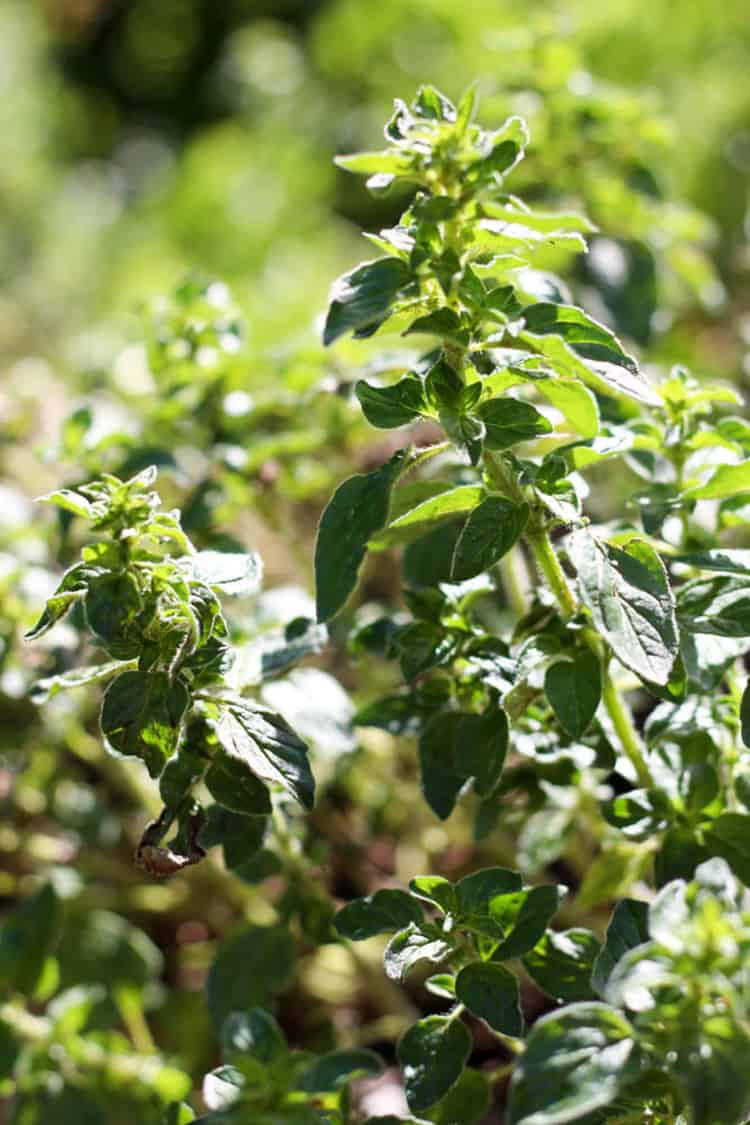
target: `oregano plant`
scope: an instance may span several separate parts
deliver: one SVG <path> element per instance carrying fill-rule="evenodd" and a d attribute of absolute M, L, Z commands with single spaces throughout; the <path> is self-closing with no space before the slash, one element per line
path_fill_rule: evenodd
<path fill-rule="evenodd" d="M 36 686 L 37 699 L 47 699 L 64 689 L 106 680 L 98 725 L 111 753 L 141 760 L 151 777 L 158 780 L 163 811 L 145 830 L 137 851 L 138 862 L 154 875 L 168 875 L 203 858 L 202 832 L 222 843 L 231 837 L 233 819 L 246 817 L 261 826 L 272 811 L 271 789 L 309 809 L 314 801 L 314 783 L 304 742 L 279 714 L 239 692 L 229 678 L 235 654 L 218 594 L 248 597 L 257 592 L 263 575 L 259 555 L 196 550 L 180 525 L 179 511 L 163 511 L 159 495 L 151 487 L 158 475 L 152 466 L 125 482 L 109 474 L 77 490 L 63 489 L 41 498 L 46 502 L 89 521 L 98 538 L 82 547 L 79 560 L 66 571 L 27 640 L 39 638 L 73 610 L 81 610 L 83 628 L 109 659 L 42 680 Z M 293 627 L 286 661 L 283 642 L 275 652 L 277 667 L 291 663 L 320 644 L 320 629 L 300 618 Z M 201 782 L 215 802 L 206 811 L 193 793 Z M 177 828 L 174 846 L 161 846 L 173 825 Z M 239 833 L 252 841 L 257 830 Z"/>
<path fill-rule="evenodd" d="M 539 877 L 552 862 L 578 875 L 573 885 L 524 884 L 521 873 L 501 866 L 478 870 L 453 883 L 440 875 L 416 875 L 407 890 L 385 889 L 346 905 L 335 919 L 339 934 L 354 942 L 389 932 L 384 972 L 399 982 L 421 962 L 431 966 L 426 988 L 443 1003 L 406 1030 L 397 1049 L 412 1121 L 478 1122 L 487 1108 L 491 1084 L 509 1079 L 508 1121 L 532 1125 L 579 1121 L 742 1122 L 750 1110 L 745 1072 L 750 1061 L 745 959 L 750 851 L 750 791 L 747 786 L 748 700 L 743 659 L 750 635 L 750 554 L 723 544 L 723 532 L 745 523 L 750 474 L 748 423 L 732 412 L 741 400 L 731 388 L 698 380 L 682 369 L 646 374 L 610 329 L 572 302 L 564 283 L 543 267 L 548 247 L 582 251 L 591 226 L 579 214 L 536 211 L 512 194 L 512 173 L 530 141 L 519 117 L 490 132 L 476 124 L 474 90 L 455 106 L 435 89 L 423 86 L 410 106 L 397 101 L 382 150 L 337 159 L 378 195 L 409 184 L 414 196 L 395 227 L 367 237 L 382 254 L 345 274 L 332 288 L 324 341 L 394 332 L 423 343 L 422 350 L 375 363 L 354 386 L 365 417 L 376 429 L 401 431 L 390 460 L 341 484 L 321 518 L 315 556 L 318 620 L 348 622 L 351 650 L 362 658 L 397 660 L 404 684 L 361 707 L 354 722 L 417 738 L 422 791 L 435 816 L 444 820 L 470 801 L 478 840 L 512 827 L 519 835 L 523 871 Z M 392 609 L 347 610 L 369 556 L 401 547 L 402 595 Z M 472 1025 L 478 1018 L 500 1038 L 509 1061 L 491 1075 L 471 1068 Z M 558 928 L 557 914 L 576 924 L 592 906 L 618 900 L 605 937 L 586 927 Z M 524 1011 L 522 981 L 529 978 L 550 998 L 550 1012 L 532 1024 Z M 596 487 L 606 473 L 612 481 L 607 498 Z"/>
<path fill-rule="evenodd" d="M 732 538 L 750 519 L 750 431 L 732 387 L 641 365 L 610 328 L 579 305 L 549 263 L 574 263 L 594 226 L 576 211 L 530 207 L 509 189 L 531 140 L 520 116 L 490 131 L 477 125 L 474 88 L 456 104 L 426 85 L 410 105 L 397 101 L 382 151 L 337 158 L 342 169 L 365 176 L 372 194 L 409 200 L 397 225 L 368 237 L 377 254 L 335 282 L 323 330 L 325 345 L 352 334 L 366 357 L 351 384 L 339 367 L 334 391 L 288 399 L 273 388 L 258 410 L 245 392 L 238 320 L 222 286 L 188 281 L 152 321 L 147 358 L 159 394 L 143 408 L 138 433 L 100 434 L 84 407 L 64 422 L 60 451 L 93 479 L 43 496 L 57 511 L 66 568 L 28 640 L 37 641 L 65 619 L 75 640 L 33 690 L 38 704 L 86 684 L 100 699 L 96 736 L 122 768 L 146 779 L 135 859 L 143 875 L 188 896 L 187 933 L 227 914 L 232 928 L 205 959 L 203 1016 L 214 1042 L 190 1060 L 207 1072 L 199 1094 L 187 1070 L 156 1054 L 146 1015 L 163 964 L 145 935 L 108 910 L 69 907 L 64 877 L 39 889 L 3 923 L 0 1055 L 18 1095 L 14 1123 L 76 1119 L 168 1125 L 469 1125 L 504 1119 L 512 1125 L 647 1121 L 657 1125 L 739 1125 L 749 1116 L 750 1006 L 746 975 L 750 944 L 750 697 L 743 660 L 750 635 L 750 554 Z M 215 527 L 217 490 L 227 513 L 242 511 L 250 478 L 261 488 L 299 459 L 300 471 L 257 506 L 278 530 L 331 475 L 308 474 L 311 419 L 325 429 L 339 459 L 351 433 L 381 431 L 321 514 L 315 551 L 316 610 L 253 634 L 262 563 Z M 368 852 L 357 837 L 382 778 L 370 763 L 330 766 L 356 749 L 352 726 L 374 745 L 396 796 L 417 770 L 433 839 L 456 842 L 460 861 L 377 879 L 365 895 L 340 860 Z M 190 477 L 195 446 L 203 451 L 186 518 L 162 504 L 146 454 L 154 451 L 170 492 Z M 359 660 L 358 711 L 324 671 L 294 682 L 297 662 L 326 653 L 346 684 Z M 379 1079 L 388 1062 L 399 1067 L 399 1110 L 370 1109 L 360 1079 Z M 306 740 L 280 712 L 295 697 L 300 732 L 320 713 L 330 721 L 317 741 L 318 807 Z M 358 1027 L 353 997 L 363 979 L 372 987 L 373 1026 Z M 188 890 L 202 877 L 220 889 L 208 908 Z M 283 1004 L 312 1021 L 288 1036 Z M 383 973 L 360 942 L 381 942 Z M 385 560 L 399 559 L 397 589 L 387 580 Z M 222 865 L 202 859 L 221 845 Z"/>

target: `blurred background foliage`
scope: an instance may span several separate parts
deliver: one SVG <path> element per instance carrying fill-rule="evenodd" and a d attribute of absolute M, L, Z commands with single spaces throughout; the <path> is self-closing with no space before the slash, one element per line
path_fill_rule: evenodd
<path fill-rule="evenodd" d="M 78 543 L 67 521 L 31 508 L 30 498 L 50 487 L 159 464 L 164 498 L 183 507 L 186 527 L 198 546 L 243 545 L 261 550 L 267 564 L 267 594 L 233 623 L 241 640 L 310 611 L 312 541 L 319 510 L 340 478 L 388 456 L 387 442 L 363 423 L 348 394 L 364 349 L 346 342 L 324 355 L 318 327 L 331 280 L 364 255 L 360 231 L 388 227 L 402 210 L 404 197 L 373 197 L 331 162 L 334 154 L 378 147 L 394 95 L 410 98 L 421 81 L 432 82 L 453 97 L 477 79 L 487 127 L 519 112 L 529 121 L 533 144 L 511 187 L 533 205 L 583 209 L 601 229 L 586 260 L 561 250 L 536 264 L 565 273 L 579 300 L 637 346 L 646 366 L 679 362 L 743 386 L 749 377 L 750 23 L 742 0 L 565 0 L 559 2 L 420 0 L 106 0 L 0 0 L 0 508 L 0 868 L 0 896 L 9 909 L 49 874 L 67 909 L 55 980 L 38 967 L 28 990 L 36 1013 L 68 985 L 105 989 L 79 999 L 106 1050 L 153 1054 L 154 1040 L 184 1068 L 144 1074 L 132 1105 L 122 1100 L 133 1070 L 97 1076 L 71 1110 L 51 1080 L 14 1122 L 108 1121 L 150 1120 L 149 1108 L 183 1095 L 217 1055 L 200 991 L 218 942 L 241 918 L 268 927 L 294 895 L 302 960 L 279 1015 L 292 1040 L 325 1050 L 338 1038 L 375 1045 L 388 1057 L 413 1000 L 386 987 L 377 964 L 329 943 L 330 893 L 337 901 L 430 869 L 452 876 L 487 862 L 520 862 L 531 874 L 559 851 L 561 824 L 569 837 L 568 874 L 575 882 L 578 838 L 564 809 L 555 825 L 527 819 L 518 856 L 519 815 L 477 845 L 460 813 L 447 831 L 420 803 L 413 745 L 376 730 L 351 734 L 352 705 L 328 671 L 361 703 L 389 685 L 383 668 L 349 663 L 343 645 L 275 686 L 275 702 L 313 743 L 321 794 L 318 808 L 280 864 L 243 881 L 224 875 L 220 861 L 157 885 L 132 866 L 132 849 L 155 798 L 137 767 L 106 758 L 93 734 L 97 689 L 37 711 L 27 695 L 33 679 L 76 664 L 77 634 L 63 625 L 31 656 L 18 643 Z M 598 905 L 638 880 L 640 860 L 630 845 L 600 877 Z M 387 602 L 393 588 L 392 564 L 383 556 L 365 584 L 365 599 Z M 28 1025 L 39 1046 L 26 1078 L 50 1065 L 43 1027 Z M 88 981 L 75 937 L 107 968 Z"/>

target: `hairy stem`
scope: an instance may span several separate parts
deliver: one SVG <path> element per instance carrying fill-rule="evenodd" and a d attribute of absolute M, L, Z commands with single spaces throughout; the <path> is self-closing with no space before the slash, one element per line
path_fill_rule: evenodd
<path fill-rule="evenodd" d="M 538 567 L 547 584 L 553 593 L 565 617 L 573 617 L 578 609 L 577 603 L 559 559 L 553 547 L 548 534 L 540 518 L 534 515 L 526 527 L 526 538 L 531 548 Z"/>

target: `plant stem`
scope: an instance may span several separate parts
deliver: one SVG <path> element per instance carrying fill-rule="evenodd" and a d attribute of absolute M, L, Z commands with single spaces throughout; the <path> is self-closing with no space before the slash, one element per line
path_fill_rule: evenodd
<path fill-rule="evenodd" d="M 647 789 L 653 783 L 645 757 L 644 749 L 628 708 L 611 676 L 608 666 L 609 659 L 597 635 L 587 629 L 583 631 L 583 637 L 602 662 L 602 700 L 611 720 L 623 751 L 635 769 L 639 785 Z M 539 568 L 565 615 L 571 617 L 579 610 L 576 599 L 546 530 L 538 517 L 531 518 L 526 530 L 526 537 Z"/>
<path fill-rule="evenodd" d="M 525 534 L 538 567 L 566 617 L 574 616 L 578 608 L 577 603 L 559 559 L 553 547 L 548 534 L 539 516 L 532 516 L 527 526 Z"/>
<path fill-rule="evenodd" d="M 501 558 L 499 565 L 503 588 L 513 612 L 519 617 L 523 617 L 528 611 L 529 605 L 528 599 L 529 581 L 524 558 L 517 543 L 508 553 Z"/>
<path fill-rule="evenodd" d="M 642 743 L 634 725 L 629 710 L 616 686 L 609 670 L 604 671 L 602 698 L 623 750 L 635 769 L 639 784 L 646 789 L 653 783 L 644 755 Z"/>

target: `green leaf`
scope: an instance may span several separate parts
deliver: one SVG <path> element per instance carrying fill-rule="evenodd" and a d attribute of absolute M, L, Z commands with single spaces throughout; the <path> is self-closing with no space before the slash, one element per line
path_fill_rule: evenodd
<path fill-rule="evenodd" d="M 465 347 L 469 341 L 469 333 L 461 324 L 461 320 L 455 312 L 449 308 L 443 307 L 416 319 L 402 335 L 408 335 L 416 333 L 436 335 L 442 340 L 449 340 Z M 438 202 L 444 203 L 444 211 L 454 211 L 457 205 L 456 201 L 445 197 L 442 201 L 432 197 L 427 202 L 434 208 Z M 449 218 L 451 214 L 440 215 L 440 219 Z M 425 207 L 422 207 L 422 217 L 427 218 L 424 214 Z"/>
<path fill-rule="evenodd" d="M 324 512 L 320 522 L 315 551 L 317 621 L 324 623 L 336 615 L 346 602 L 356 585 L 360 568 L 366 554 L 368 541 L 386 525 L 392 488 L 404 466 L 406 452 L 400 451 L 383 466 L 369 474 L 354 476 L 340 485 Z"/>
<path fill-rule="evenodd" d="M 72 609 L 73 605 L 84 598 L 91 580 L 102 572 L 100 568 L 91 567 L 84 564 L 76 564 L 64 574 L 55 592 L 47 601 L 45 609 L 34 627 L 23 635 L 25 640 L 30 641 L 37 640 L 47 632 Z"/>
<path fill-rule="evenodd" d="M 750 550 L 742 549 L 712 549 L 704 551 L 696 552 L 681 555 L 674 558 L 674 562 L 704 570 L 720 572 L 726 574 L 735 574 L 750 577 Z"/>
<path fill-rule="evenodd" d="M 662 406 L 661 399 L 651 388 L 645 378 L 621 362 L 607 362 L 583 357 L 559 335 L 547 335 L 525 331 L 520 334 L 520 340 L 544 358 L 545 364 L 566 379 L 578 379 L 599 394 L 632 399 L 651 406 Z"/>
<path fill-rule="evenodd" d="M 68 915 L 56 954 L 59 962 L 61 988 L 90 984 L 96 986 L 104 985 L 112 994 L 130 991 L 142 993 L 153 985 L 163 971 L 164 959 L 159 949 L 146 935 L 123 918 L 108 911 L 88 908 Z"/>
<path fill-rule="evenodd" d="M 394 520 L 390 527 L 397 528 L 424 525 L 470 511 L 478 506 L 484 494 L 484 489 L 477 485 L 463 485 L 440 493 L 424 501 Z"/>
<path fill-rule="evenodd" d="M 681 627 L 693 633 L 717 635 L 723 639 L 734 637 L 750 637 L 750 580 L 741 577 L 721 576 L 710 579 L 698 579 L 680 588 L 677 595 L 677 612 Z"/>
<path fill-rule="evenodd" d="M 50 504 L 80 517 L 90 519 L 92 518 L 92 503 L 84 496 L 77 492 L 67 489 L 60 489 L 38 497 L 37 502 Z"/>
<path fill-rule="evenodd" d="M 725 499 L 750 490 L 750 459 L 735 465 L 720 465 L 711 475 L 705 484 L 688 489 L 683 494 L 684 499 L 692 500 Z"/>
<path fill-rule="evenodd" d="M 554 378 L 535 379 L 534 386 L 553 406 L 557 408 L 569 424 L 585 439 L 593 439 L 599 433 L 599 410 L 595 396 L 584 384 L 573 379 Z"/>
<path fill-rule="evenodd" d="M 504 450 L 519 442 L 530 440 L 538 436 L 552 432 L 552 426 L 548 419 L 528 403 L 509 397 L 488 400 L 479 407 L 478 414 L 485 426 L 485 446 L 492 450 Z"/>
<path fill-rule="evenodd" d="M 43 704 L 55 697 L 59 692 L 108 679 L 115 675 L 126 666 L 122 661 L 114 661 L 98 665 L 71 669 L 66 672 L 36 681 L 33 685 L 31 691 L 31 697 L 36 704 Z"/>
<path fill-rule="evenodd" d="M 355 900 L 342 908 L 336 916 L 334 925 L 341 936 L 354 941 L 364 940 L 380 933 L 403 929 L 411 923 L 420 924 L 424 919 L 423 911 L 414 898 L 405 892 L 394 889 L 382 889 L 369 896 Z"/>
<path fill-rule="evenodd" d="M 260 556 L 255 553 L 227 553 L 205 549 L 192 557 L 193 572 L 196 579 L 206 585 L 220 589 L 224 594 L 245 597 L 254 595 L 261 588 L 263 573 L 263 565 Z"/>
<path fill-rule="evenodd" d="M 457 914 L 463 918 L 489 914 L 490 904 L 497 896 L 515 893 L 522 889 L 522 880 L 518 871 L 497 867 L 481 869 L 462 878 L 455 886 Z"/>
<path fill-rule="evenodd" d="M 220 1027 L 231 1012 L 239 1012 L 256 1006 L 267 1007 L 274 993 L 284 987 L 292 973 L 295 951 L 293 938 L 285 927 L 248 925 L 222 943 L 209 972 L 206 987 L 207 1004 L 215 1026 Z"/>
<path fill-rule="evenodd" d="M 412 167 L 412 162 L 409 156 L 396 150 L 390 149 L 385 151 L 365 152 L 348 155 L 338 155 L 334 157 L 334 163 L 339 167 L 354 174 L 365 175 L 369 176 L 381 173 L 398 176 L 408 174 Z"/>
<path fill-rule="evenodd" d="M 511 1084 L 509 1119 L 512 1125 L 563 1125 L 609 1105 L 637 1070 L 632 1026 L 617 1012 L 603 1003 L 589 1002 L 572 1005 L 562 1011 L 549 1013 L 536 1023 L 527 1041 L 526 1050 L 516 1063 Z"/>
<path fill-rule="evenodd" d="M 322 341 L 327 346 L 349 331 L 357 331 L 378 323 L 385 317 L 399 292 L 410 281 L 410 271 L 407 264 L 394 256 L 364 263 L 339 278 L 332 288 Z"/>
<path fill-rule="evenodd" d="M 183 1102 L 178 1103 L 174 1102 L 168 1108 L 162 1125 L 189 1125 L 196 1121 L 195 1115 L 190 1106 Z"/>
<path fill-rule="evenodd" d="M 523 964 L 535 982 L 552 997 L 561 1002 L 581 1001 L 595 999 L 595 994 L 591 984 L 592 968 L 601 949 L 599 941 L 591 931 L 580 928 L 563 931 L 548 931 L 529 953 L 524 955 Z"/>
<path fill-rule="evenodd" d="M 581 649 L 575 652 L 572 660 L 557 661 L 548 668 L 545 677 L 545 692 L 556 717 L 566 732 L 574 738 L 583 736 L 593 719 L 599 704 L 602 690 L 600 662 L 591 650 Z"/>
<path fill-rule="evenodd" d="M 393 385 L 385 387 L 375 386 L 361 380 L 355 384 L 355 390 L 365 416 L 370 424 L 378 428 L 387 429 L 395 428 L 409 424 L 427 409 L 424 394 L 424 384 L 418 376 L 407 375 Z"/>
<path fill-rule="evenodd" d="M 465 1069 L 457 1081 L 443 1098 L 426 1113 L 427 1120 L 435 1125 L 474 1125 L 484 1118 L 490 1106 L 491 1099 L 489 1082 L 483 1073 L 474 1069 Z"/>
<path fill-rule="evenodd" d="M 0 927 L 0 983 L 4 991 L 21 992 L 28 998 L 33 995 L 42 978 L 47 958 L 54 948 L 61 923 L 61 904 L 52 886 L 48 883 L 5 917 Z"/>
<path fill-rule="evenodd" d="M 333 1091 L 341 1089 L 355 1077 L 360 1077 L 364 1075 L 377 1076 L 383 1072 L 383 1063 L 379 1056 L 369 1049 L 360 1048 L 345 1050 L 334 1050 L 318 1058 L 310 1067 L 303 1071 L 298 1081 L 297 1088 L 310 1093 Z"/>
<path fill-rule="evenodd" d="M 591 981 L 593 987 L 599 995 L 603 995 L 611 972 L 622 956 L 630 950 L 648 941 L 648 903 L 626 898 L 617 904 L 606 932 L 605 943 L 597 957 L 593 969 Z"/>
<path fill-rule="evenodd" d="M 407 1030 L 399 1044 L 397 1054 L 403 1073 L 407 1103 L 412 1111 L 427 1109 L 443 1097 L 458 1079 L 470 1054 L 472 1041 L 467 1028 L 458 1019 L 434 1015 L 421 1020 Z"/>
<path fill-rule="evenodd" d="M 484 796 L 492 790 L 500 777 L 507 750 L 508 734 L 507 718 L 499 708 L 490 708 L 483 716 L 456 712 L 435 715 L 427 724 L 420 739 L 419 748 L 423 792 L 428 803 L 435 813 L 444 820 L 453 810 L 459 792 L 470 778 L 475 778 L 475 791 Z"/>
<path fill-rule="evenodd" d="M 109 686 L 103 698 L 100 721 L 102 733 L 109 748 L 116 753 L 141 758 L 152 777 L 158 777 L 167 761 L 178 748 L 181 738 L 183 721 L 190 702 L 190 696 L 184 685 L 177 681 L 173 681 L 163 672 L 128 671 L 117 677 Z"/>
<path fill-rule="evenodd" d="M 237 760 L 247 769 L 267 783 L 280 785 L 305 808 L 313 808 L 315 784 L 309 763 L 306 745 L 280 715 L 254 702 L 237 697 L 222 707 L 219 718 L 211 723 L 221 745 L 228 756 Z"/>
<path fill-rule="evenodd" d="M 494 951 L 491 958 L 495 961 L 511 960 L 521 956 L 533 948 L 542 937 L 551 919 L 557 911 L 568 890 L 564 885 L 546 884 L 510 894 L 502 894 L 492 899 L 489 904 L 489 914 L 491 919 L 498 924 L 506 935 Z"/>
<path fill-rule="evenodd" d="M 461 969 L 455 981 L 456 996 L 473 1014 L 486 1021 L 491 1028 L 505 1035 L 520 1037 L 523 1033 L 523 1018 L 520 1007 L 519 983 L 517 977 L 499 964 L 476 962 Z"/>
<path fill-rule="evenodd" d="M 254 1007 L 245 1012 L 232 1012 L 223 1023 L 221 1030 L 221 1042 L 225 1055 L 239 1053 L 256 1059 L 266 1064 L 285 1058 L 289 1053 L 283 1033 L 273 1017 L 264 1008 Z"/>
<path fill-rule="evenodd" d="M 250 769 L 246 760 L 233 757 L 219 750 L 216 754 L 205 776 L 205 784 L 212 796 L 221 806 L 236 813 L 248 816 L 264 815 L 271 813 L 271 802 L 269 793 L 266 787 Z"/>
<path fill-rule="evenodd" d="M 452 579 L 460 582 L 471 578 L 488 570 L 506 554 L 518 540 L 523 532 L 529 517 L 529 508 L 527 504 L 516 505 L 501 497 L 489 495 L 471 512 L 456 542 L 452 565 Z"/>
<path fill-rule="evenodd" d="M 726 860 L 734 873 L 746 886 L 750 886 L 750 815 L 733 812 L 724 812 L 710 822 L 704 833 L 704 842 L 712 855 L 719 856 Z"/>
<path fill-rule="evenodd" d="M 663 564 L 654 549 L 643 540 L 631 540 L 623 549 L 611 547 L 594 538 L 586 529 L 574 533 L 569 540 L 569 553 L 578 573 L 580 589 L 584 603 L 590 611 L 597 627 L 611 646 L 618 660 L 646 681 L 659 685 L 666 685 L 679 647 L 674 601 Z"/>
<path fill-rule="evenodd" d="M 612 332 L 589 316 L 578 307 L 547 302 L 542 302 L 523 309 L 524 318 L 529 331 L 540 334 L 554 334 L 563 338 L 573 349 L 586 358 L 623 365 L 633 372 L 637 372 L 637 362 L 626 353 Z"/>
<path fill-rule="evenodd" d="M 415 965 L 422 961 L 441 962 L 452 950 L 452 946 L 444 940 L 422 932 L 412 922 L 407 928 L 395 934 L 387 946 L 384 956 L 384 965 L 386 974 L 390 979 L 401 982 Z"/>
<path fill-rule="evenodd" d="M 456 908 L 456 898 L 453 883 L 441 876 L 415 876 L 409 884 L 412 894 L 439 907 L 445 913 L 453 913 Z"/>

